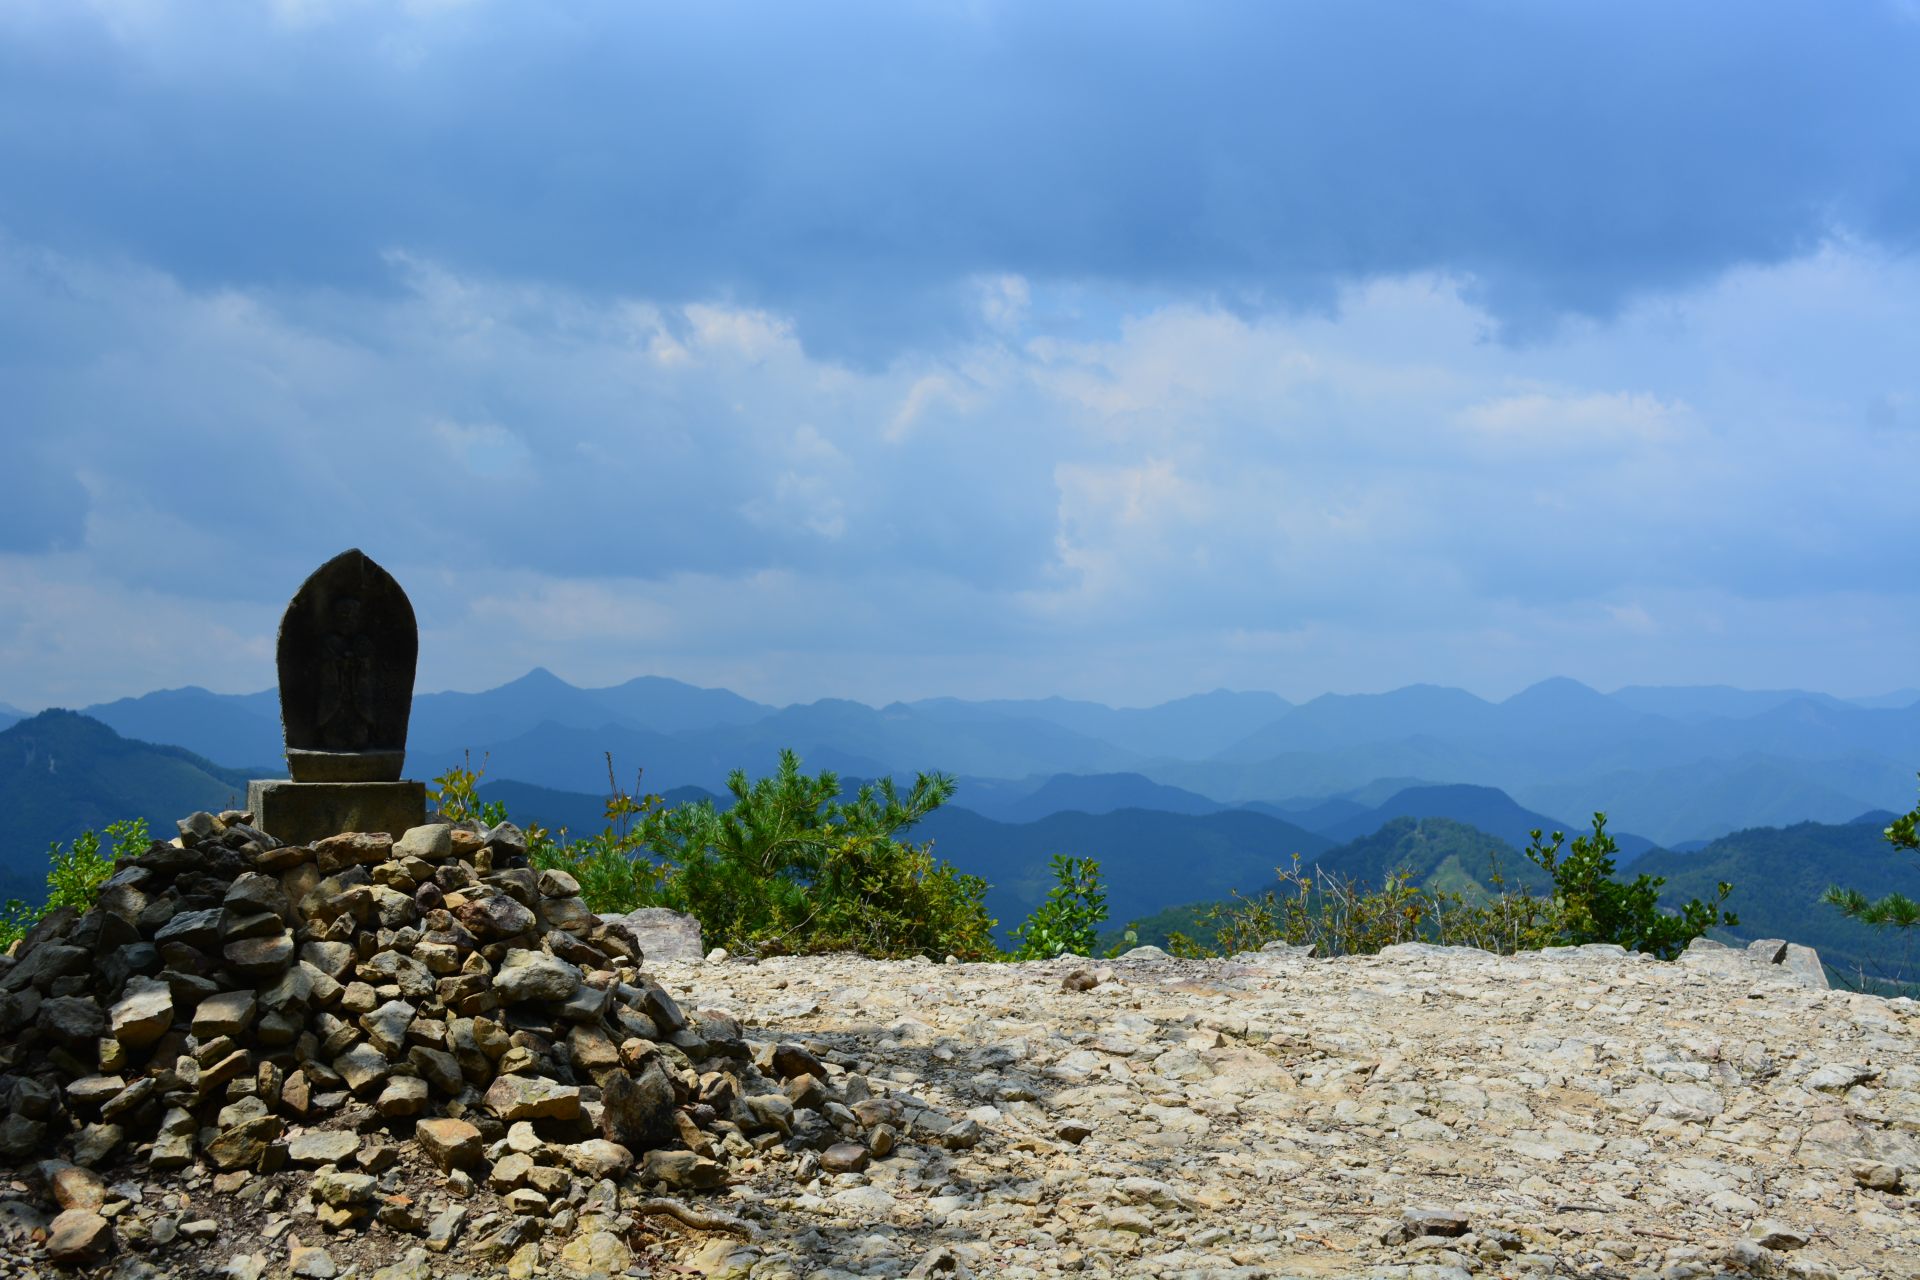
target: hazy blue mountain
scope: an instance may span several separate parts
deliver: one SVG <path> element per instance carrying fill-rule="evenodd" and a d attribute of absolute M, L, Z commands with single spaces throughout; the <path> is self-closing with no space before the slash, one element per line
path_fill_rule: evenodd
<path fill-rule="evenodd" d="M 1196 816 L 1126 809 L 1106 814 L 1063 813 L 1025 824 L 1000 823 L 954 805 L 935 811 L 910 834 L 914 840 L 933 839 L 935 854 L 964 871 L 985 877 L 992 887 L 987 901 L 1004 934 L 1040 903 L 1050 885 L 1046 862 L 1055 853 L 1098 858 L 1107 884 L 1110 920 L 1121 921 L 1150 914 L 1171 902 L 1225 896 L 1231 891 L 1264 887 L 1296 851 L 1309 860 L 1328 847 L 1324 838 L 1276 819 L 1238 809 Z"/>
<path fill-rule="evenodd" d="M 1495 706 L 1463 690 L 1422 684 L 1380 694 L 1322 695 L 1294 708 L 1289 714 L 1223 749 L 1212 758 L 1224 763 L 1256 764 L 1299 751 L 1318 751 L 1431 736 L 1440 738 L 1470 735 L 1492 720 Z"/>
<path fill-rule="evenodd" d="M 1741 719 L 1719 718 L 1692 727 L 1687 744 L 1695 758 L 1761 753 L 1792 759 L 1829 759 L 1852 755 L 1875 755 L 1897 760 L 1920 761 L 1920 706 L 1896 709 L 1865 709 L 1813 698 L 1800 698 Z"/>
<path fill-rule="evenodd" d="M 176 746 L 156 745 L 124 738 L 103 723 L 71 711 L 49 710 L 0 730 L 0 811 L 8 815 L 0 834 L 0 872 L 43 888 L 48 845 L 117 820 L 144 817 L 158 836 L 172 837 L 177 819 L 198 810 L 219 810 L 245 803 L 245 774 L 225 769 Z"/>
<path fill-rule="evenodd" d="M 1058 774 L 1041 782 L 1037 787 L 1010 795 L 996 794 L 997 789 L 961 785 L 955 803 L 1001 822 L 1030 822 L 1058 812 L 1074 811 L 1095 814 L 1130 808 L 1189 814 L 1215 813 L 1229 807 L 1197 793 L 1156 783 L 1136 773 L 1087 775 Z"/>
<path fill-rule="evenodd" d="M 1845 822 L 1865 810 L 1902 802 L 1914 791 L 1912 766 L 1881 757 L 1858 755 L 1835 760 L 1790 759 L 1754 753 L 1723 759 L 1702 760 L 1658 769 L 1627 769 L 1567 780 L 1512 786 L 1507 789 L 1524 805 L 1546 812 L 1604 811 L 1624 829 L 1636 831 L 1667 847 L 1683 841 L 1712 838 L 1757 822 L 1785 825 L 1810 818 L 1829 823 Z"/>
<path fill-rule="evenodd" d="M 1134 753 L 1048 721 L 991 716 L 956 718 L 919 712 L 906 703 L 895 703 L 876 710 L 854 701 L 831 699 L 788 707 L 734 733 L 735 741 L 792 746 L 810 759 L 828 747 L 882 762 L 879 773 L 927 771 L 998 777 L 1124 771 L 1138 762 Z"/>
<path fill-rule="evenodd" d="M 987 715 L 1019 720 L 1041 720 L 1140 755 L 1184 759 L 1205 759 L 1291 712 L 1292 704 L 1273 693 L 1216 690 L 1145 708 L 1114 708 L 1098 703 L 1059 698 L 970 702 L 951 698 L 929 699 L 909 704 L 914 710 L 943 717 L 974 718 Z"/>
<path fill-rule="evenodd" d="M 1344 793 L 1344 798 L 1366 805 L 1377 807 L 1406 789 L 1441 784 L 1423 777 L 1399 775 L 1379 777 L 1367 783 L 1350 789 Z"/>
<path fill-rule="evenodd" d="M 660 732 L 676 732 L 750 724 L 772 713 L 777 709 L 723 689 L 702 687 L 659 676 L 640 676 L 617 685 L 590 691 L 627 721 Z"/>
<path fill-rule="evenodd" d="M 481 800 L 504 803 L 510 819 L 523 827 L 537 825 L 555 832 L 564 830 L 578 837 L 590 836 L 606 828 L 605 795 L 557 789 L 509 779 L 484 781 L 479 788 Z"/>
<path fill-rule="evenodd" d="M 1336 796 L 1309 802 L 1291 801 L 1278 804 L 1261 801 L 1250 802 L 1242 807 L 1288 821 L 1313 831 L 1323 833 L 1326 829 L 1358 814 L 1367 812 L 1371 806 L 1346 796 Z"/>
<path fill-rule="evenodd" d="M 1240 767 L 1228 783 L 1211 788 L 1175 777 L 1163 778 L 1212 794 L 1236 794 L 1262 777 L 1282 776 L 1304 781 L 1318 770 L 1320 786 L 1299 789 L 1341 792 L 1375 778 L 1412 775 L 1439 781 L 1501 785 L 1698 756 L 1681 725 L 1620 705 L 1576 681 L 1555 678 L 1532 686 L 1497 704 L 1459 690 L 1422 685 L 1381 695 L 1325 697 L 1313 700 L 1217 757 L 1211 764 Z"/>
<path fill-rule="evenodd" d="M 637 729 L 591 691 L 574 687 L 544 669 L 540 667 L 498 688 L 478 693 L 445 692 L 415 696 L 409 730 L 409 745 L 414 752 L 438 756 L 517 736 L 544 726 L 591 731 L 612 725 Z"/>
<path fill-rule="evenodd" d="M 547 724 L 591 731 L 610 724 L 660 735 L 749 725 L 773 713 L 774 709 L 721 689 L 707 689 L 660 677 L 640 677 L 617 686 L 592 689 L 575 688 L 541 667 L 516 680 L 482 693 L 445 692 L 416 696 L 409 733 L 413 745 L 439 754 L 516 736 Z"/>
<path fill-rule="evenodd" d="M 1618 734 L 1643 734 L 1662 730 L 1667 717 L 1625 704 L 1570 678 L 1554 677 L 1531 685 L 1498 704 L 1488 726 L 1506 735 L 1533 738 L 1548 735 L 1565 735 L 1572 726 L 1585 733 Z"/>
<path fill-rule="evenodd" d="M 1259 801 L 1247 803 L 1244 807 L 1277 816 L 1322 834 L 1349 819 L 1376 809 L 1394 796 L 1409 789 L 1440 785 L 1418 777 L 1382 777 L 1334 796 L 1298 798 L 1274 803 Z"/>
<path fill-rule="evenodd" d="M 1794 701 L 1809 700 L 1840 705 L 1840 701 L 1827 695 L 1800 690 L 1745 690 L 1723 685 L 1691 686 L 1651 686 L 1638 685 L 1619 688 L 1607 697 L 1627 708 L 1685 723 L 1695 723 L 1720 718 L 1739 718 L 1759 714 Z"/>
<path fill-rule="evenodd" d="M 1846 825 L 1856 825 L 1869 826 L 1878 831 L 1883 831 L 1900 815 L 1891 810 L 1883 809 L 1874 809 L 1853 818 Z"/>
<path fill-rule="evenodd" d="M 1389 742 L 1295 750 L 1254 762 L 1203 761 L 1149 761 L 1136 769 L 1154 780 L 1212 796 L 1226 803 L 1276 802 L 1300 806 L 1335 797 L 1355 798 L 1362 804 L 1374 803 L 1413 781 L 1507 785 L 1507 776 L 1498 760 L 1462 743 L 1426 735 Z M 1359 789 L 1386 783 L 1374 799 L 1358 795 Z"/>
<path fill-rule="evenodd" d="M 665 735 L 616 725 L 586 731 L 548 722 L 508 739 L 474 743 L 471 754 L 476 764 L 484 757 L 489 781 L 511 780 L 562 791 L 604 797 L 609 787 L 607 755 L 611 754 L 618 785 L 632 791 L 638 769 L 642 791 L 657 792 L 691 784 L 717 791 L 733 768 L 743 768 L 756 776 L 773 771 L 778 761 L 778 747 L 716 740 L 714 734 Z M 427 778 L 463 760 L 463 749 L 442 749 L 437 753 L 411 749 L 409 772 Z M 803 751 L 808 769 L 835 768 L 870 774 L 886 773 L 886 766 L 871 759 L 852 757 L 829 763 L 833 753 L 822 753 L 820 762 Z"/>
<path fill-rule="evenodd" d="M 962 774 L 955 777 L 958 793 L 956 802 L 978 813 L 992 817 L 1029 796 L 1050 780 L 1050 776 L 1033 776 L 1016 779 L 991 778 Z"/>
<path fill-rule="evenodd" d="M 144 741 L 177 745 L 199 755 L 233 767 L 270 769 L 268 776 L 284 776 L 284 748 L 276 690 L 240 695 L 216 694 L 196 686 L 159 691 L 84 708 L 82 713 L 112 728 L 119 735 Z"/>
<path fill-rule="evenodd" d="M 556 833 L 564 830 L 576 838 L 592 836 L 606 829 L 605 795 L 566 791 L 509 780 L 482 783 L 480 790 L 482 800 L 504 802 L 510 819 L 524 827 L 538 825 Z M 698 787 L 678 787 L 662 793 L 662 803 L 667 806 L 719 798 L 712 792 Z"/>
<path fill-rule="evenodd" d="M 1 702 L 0 705 L 0 729 L 4 729 L 21 720 L 27 718 L 26 713 Z"/>
<path fill-rule="evenodd" d="M 1742 940 L 1776 936 L 1816 947 L 1828 966 L 1842 975 L 1865 975 L 1896 981 L 1920 981 L 1920 940 L 1855 924 L 1817 900 L 1829 885 L 1854 887 L 1874 898 L 1893 891 L 1920 898 L 1920 857 L 1890 849 L 1874 825 L 1857 823 L 1835 824 L 1800 823 L 1789 826 L 1740 830 L 1712 841 L 1699 852 L 1654 851 L 1634 868 L 1668 878 L 1662 901 L 1672 903 L 1711 895 L 1717 881 L 1731 882 L 1736 890 L 1726 905 L 1738 915 L 1741 924 L 1727 935 Z"/>
<path fill-rule="evenodd" d="M 544 725 L 560 725 L 590 734 L 608 724 L 658 734 L 746 725 L 774 711 L 724 690 L 705 689 L 660 677 L 643 677 L 605 689 L 578 689 L 541 668 L 505 685 L 478 693 L 428 693 L 415 697 L 409 729 L 409 746 L 419 757 L 458 760 L 462 750 L 520 736 Z M 283 773 L 283 751 L 277 693 L 271 690 L 245 695 L 222 695 L 191 687 L 152 693 L 87 708 L 84 712 L 126 735 L 178 744 L 205 756 L 237 765 Z"/>
<path fill-rule="evenodd" d="M 1847 699 L 1852 705 L 1870 709 L 1906 708 L 1920 703 L 1920 689 L 1905 688 L 1884 694 Z"/>
<path fill-rule="evenodd" d="M 604 752 L 613 751 L 623 781 L 644 766 L 650 787 L 719 786 L 734 767 L 765 773 L 785 745 L 798 749 L 809 766 L 865 776 L 939 770 L 969 779 L 968 801 L 990 814 L 1032 818 L 1051 806 L 1199 810 L 1207 804 L 1250 805 L 1313 829 L 1353 819 L 1414 781 L 1500 788 L 1529 809 L 1566 820 L 1604 808 L 1620 828 L 1665 844 L 1709 838 L 1756 822 L 1841 821 L 1866 809 L 1904 804 L 1920 757 L 1920 706 L 1868 707 L 1795 691 L 1630 688 L 1605 696 L 1573 680 L 1547 679 L 1496 704 L 1456 689 L 1422 685 L 1375 695 L 1329 695 L 1292 708 L 1275 695 L 1217 692 L 1146 708 L 1117 709 L 1063 699 L 980 702 L 938 699 L 876 707 L 833 699 L 775 709 L 717 690 L 649 676 L 606 689 L 580 689 L 540 669 L 494 691 L 422 695 L 415 704 L 410 776 L 430 778 L 472 751 L 489 776 L 593 795 L 606 789 Z M 272 693 L 226 696 L 186 688 L 94 708 L 106 723 L 143 740 L 171 742 L 233 767 L 280 772 L 277 707 Z M 1146 783 L 1054 782 L 1061 775 L 1138 774 Z M 1126 793 L 1143 784 L 1175 791 Z"/>
<path fill-rule="evenodd" d="M 487 754 L 489 778 L 511 778 L 566 790 L 600 793 L 606 788 L 605 752 L 612 751 L 624 785 L 635 767 L 645 767 L 648 789 L 688 785 L 718 789 L 736 767 L 756 776 L 773 771 L 782 748 L 797 750 L 808 772 L 824 770 L 865 777 L 933 772 L 1021 776 L 1065 771 L 1099 773 L 1132 762 L 1125 753 L 1052 724 L 992 717 L 943 723 L 898 704 L 880 710 L 840 699 L 784 708 L 752 723 L 668 734 L 614 724 L 587 731 L 549 722 L 508 739 L 471 743 L 475 761 Z M 438 761 L 458 761 L 460 752 L 443 750 L 439 754 L 414 752 L 415 772 L 425 772 Z"/>
<path fill-rule="evenodd" d="M 1549 834 L 1558 829 L 1570 838 L 1591 829 L 1590 820 L 1570 821 L 1553 818 L 1525 808 L 1497 788 L 1456 784 L 1419 786 L 1401 790 L 1376 807 L 1316 830 L 1337 843 L 1363 838 L 1395 819 L 1447 819 L 1471 826 L 1507 843 L 1515 850 L 1525 849 L 1534 828 Z M 1619 846 L 1618 860 L 1622 866 L 1654 847 L 1653 840 L 1614 828 L 1610 823 L 1609 831 Z"/>

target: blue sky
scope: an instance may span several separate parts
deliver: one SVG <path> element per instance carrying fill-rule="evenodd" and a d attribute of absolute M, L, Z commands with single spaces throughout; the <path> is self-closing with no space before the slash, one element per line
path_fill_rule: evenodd
<path fill-rule="evenodd" d="M 542 664 L 582 684 L 656 671 L 776 700 L 1061 693 L 1135 704 L 1222 685 L 1301 695 L 1435 680 L 1498 696 L 1555 673 L 1597 684 L 1722 682 L 1865 693 L 1915 684 L 1920 503 L 1920 4 L 1180 3 L 570 4 L 15 0 L 0 16 L 0 700 L 76 704 L 164 686 L 266 687 L 278 611 L 305 571 L 358 544 L 402 578 L 423 617 L 422 687 L 485 687 Z"/>

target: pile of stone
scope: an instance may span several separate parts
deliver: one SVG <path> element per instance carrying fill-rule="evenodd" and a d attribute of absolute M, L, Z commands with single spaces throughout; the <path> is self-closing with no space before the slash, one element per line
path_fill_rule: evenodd
<path fill-rule="evenodd" d="M 275 1175 L 322 1232 L 394 1231 L 443 1252 L 465 1231 L 466 1246 L 511 1253 L 557 1225 L 600 1263 L 617 1259 L 634 1194 L 724 1187 L 730 1164 L 780 1146 L 814 1169 L 858 1169 L 902 1139 L 901 1105 L 797 1044 L 750 1044 L 733 1018 L 683 1009 L 643 971 L 641 942 L 627 923 L 590 912 L 569 874 L 529 867 L 522 833 L 512 825 L 430 824 L 402 834 L 347 833 L 303 845 L 282 844 L 236 811 L 183 819 L 179 836 L 118 865 L 90 911 L 49 913 L 0 965 L 0 1160 L 38 1168 L 36 1184 L 54 1203 L 46 1249 L 55 1262 L 94 1262 L 121 1246 L 166 1246 L 147 1215 L 105 1216 L 113 1195 L 98 1171 L 125 1164 L 155 1177 L 210 1168 L 230 1186 Z M 920 1135 L 957 1147 L 974 1140 L 968 1125 L 926 1116 Z M 429 1216 L 415 1200 L 422 1178 L 448 1207 Z"/>

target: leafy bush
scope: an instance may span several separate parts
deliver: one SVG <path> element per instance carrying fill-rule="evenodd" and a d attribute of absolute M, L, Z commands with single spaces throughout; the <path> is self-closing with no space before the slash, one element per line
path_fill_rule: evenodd
<path fill-rule="evenodd" d="M 1303 873 L 1297 856 L 1292 869 L 1279 872 L 1282 889 L 1208 908 L 1200 918 L 1212 941 L 1172 933 L 1168 949 L 1178 956 L 1205 956 L 1252 951 L 1272 941 L 1315 947 L 1320 955 L 1371 954 L 1396 943 L 1415 941 L 1468 946 L 1504 954 L 1549 946 L 1607 942 L 1669 958 L 1712 927 L 1737 924 L 1737 917 L 1719 910 L 1733 887 L 1721 882 L 1714 903 L 1692 900 L 1672 914 L 1656 905 L 1663 879 L 1643 874 L 1627 884 L 1613 879 L 1615 843 L 1605 832 L 1605 814 L 1596 814 L 1591 836 L 1577 836 L 1562 858 L 1564 835 L 1556 831 L 1546 844 L 1537 830 L 1525 855 L 1553 879 L 1551 895 L 1507 891 L 1496 866 L 1493 895 L 1469 895 L 1416 886 L 1405 872 L 1390 874 L 1377 890 L 1345 876 Z"/>
<path fill-rule="evenodd" d="M 1875 928 L 1899 930 L 1908 940 L 1906 948 L 1910 963 L 1913 946 L 1910 932 L 1920 925 L 1920 904 L 1898 892 L 1891 892 L 1878 899 L 1870 899 L 1858 889 L 1830 885 L 1821 897 L 1823 903 L 1838 908 L 1846 917 Z M 1920 804 L 1915 809 L 1895 819 L 1883 832 L 1883 838 L 1893 850 L 1920 854 Z M 1910 983 L 1888 984 L 1904 990 Z M 1911 972 L 1909 963 L 1900 967 L 1900 972 Z"/>
<path fill-rule="evenodd" d="M 434 790 L 427 792 L 429 809 L 448 821 L 478 820 L 491 826 L 506 820 L 506 805 L 499 801 L 482 802 L 478 794 L 478 787 L 485 773 L 486 755 L 478 769 L 472 766 L 470 752 L 466 752 L 464 765 L 456 766 L 434 779 Z"/>
<path fill-rule="evenodd" d="M 1543 844 L 1540 830 L 1532 830 L 1526 855 L 1554 879 L 1553 899 L 1561 941 L 1570 944 L 1611 943 L 1671 960 L 1694 939 L 1719 926 L 1737 926 L 1738 917 L 1722 909 L 1733 885 L 1720 881 L 1712 903 L 1691 899 L 1675 912 L 1663 911 L 1657 899 L 1665 878 L 1642 874 L 1626 884 L 1613 878 L 1617 843 L 1605 832 L 1606 814 L 1595 813 L 1592 836 L 1576 836 L 1564 859 L 1559 858 L 1564 835 L 1554 831 L 1550 844 Z"/>
<path fill-rule="evenodd" d="M 1055 881 L 1046 898 L 1013 933 L 1015 960 L 1049 959 L 1069 953 L 1085 956 L 1094 954 L 1099 926 L 1106 920 L 1106 896 L 1100 882 L 1100 868 L 1096 859 L 1055 854 L 1048 864 Z"/>
<path fill-rule="evenodd" d="M 963 959 L 986 959 L 995 953 L 984 903 L 986 883 L 932 857 L 930 846 L 905 843 L 898 836 L 953 795 L 954 782 L 943 774 L 921 774 L 903 798 L 890 778 L 864 785 L 851 800 L 842 800 L 838 775 L 804 776 L 795 753 L 783 750 L 777 774 L 749 783 L 743 770 L 729 776 L 730 807 L 719 811 L 707 800 L 648 812 L 639 823 L 640 840 L 666 864 L 656 900 L 697 916 L 707 937 L 728 949 L 769 953 L 850 950 L 877 957 L 956 955 Z"/>
<path fill-rule="evenodd" d="M 920 775 L 904 797 L 889 778 L 865 786 L 843 801 L 837 774 L 802 775 L 798 755 L 784 750 L 776 774 L 749 782 L 743 770 L 728 778 L 731 806 L 718 810 L 708 800 L 662 809 L 659 796 L 629 792 L 617 783 L 610 758 L 605 830 L 583 838 L 529 828 L 528 855 L 534 866 L 567 871 L 580 883 L 583 901 L 597 913 L 620 913 L 646 906 L 664 906 L 696 916 L 708 941 L 738 952 L 814 952 L 849 950 L 889 958 L 919 955 L 983 959 L 996 955 L 984 902 L 986 883 L 933 858 L 929 848 L 899 839 L 909 827 L 951 797 L 955 784 L 944 775 Z M 436 781 L 441 812 L 452 818 L 474 812 L 480 769 L 454 769 Z"/>
<path fill-rule="evenodd" d="M 0 910 L 0 950 L 10 947 L 50 911 L 67 906 L 83 913 L 93 905 L 102 884 L 111 876 L 115 860 L 145 853 L 152 840 L 144 817 L 107 824 L 104 834 L 109 842 L 108 853 L 101 852 L 102 834 L 85 830 L 65 847 L 56 841 L 49 848 L 48 894 L 44 903 L 33 907 L 19 899 L 9 900 Z"/>

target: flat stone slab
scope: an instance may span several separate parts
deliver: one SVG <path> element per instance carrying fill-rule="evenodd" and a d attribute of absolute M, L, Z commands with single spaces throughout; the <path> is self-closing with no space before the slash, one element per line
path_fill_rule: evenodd
<path fill-rule="evenodd" d="M 344 832 L 368 832 L 403 833 L 424 823 L 426 811 L 426 784 L 416 781 L 373 783 L 301 783 L 283 780 L 256 780 L 249 783 L 247 804 L 260 828 L 290 845 L 308 845 Z"/>
<path fill-rule="evenodd" d="M 288 1144 L 288 1158 L 293 1164 L 305 1167 L 345 1164 L 361 1149 L 362 1141 L 357 1134 L 347 1131 L 320 1131 L 304 1133 L 290 1140 Z"/>
<path fill-rule="evenodd" d="M 665 908 L 640 908 L 627 913 L 599 917 L 606 922 L 623 924 L 635 934 L 644 952 L 644 963 L 689 962 L 702 960 L 705 955 L 699 922 L 694 917 Z"/>

